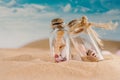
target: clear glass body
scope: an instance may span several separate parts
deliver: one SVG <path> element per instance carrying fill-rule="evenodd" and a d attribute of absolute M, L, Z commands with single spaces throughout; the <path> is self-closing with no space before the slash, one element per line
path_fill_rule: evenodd
<path fill-rule="evenodd" d="M 69 47 L 70 49 L 70 44 L 68 31 L 66 31 L 63 27 L 62 29 L 56 28 L 49 34 L 51 34 L 49 38 L 50 48 L 51 56 L 54 57 L 55 57 L 56 54 L 62 57 L 62 58 L 66 58 L 66 60 L 69 60 L 70 55 L 68 54 L 70 54 Z"/>
<path fill-rule="evenodd" d="M 104 59 L 102 55 L 101 50 L 98 45 L 95 39 L 93 34 L 91 33 L 89 29 L 87 30 L 81 29 L 81 32 L 79 32 L 76 34 L 73 33 L 73 35 L 72 33 L 70 37 L 73 44 L 77 52 L 77 54 L 78 52 L 80 56 L 83 57 L 87 56 L 87 53 L 90 49 L 90 51 L 94 52 L 98 60 L 103 60 Z"/>

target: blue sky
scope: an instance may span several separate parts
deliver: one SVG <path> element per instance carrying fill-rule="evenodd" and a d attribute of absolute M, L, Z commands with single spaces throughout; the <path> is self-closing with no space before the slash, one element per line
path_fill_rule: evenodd
<path fill-rule="evenodd" d="M 73 11 L 77 8 L 85 7 L 83 8 L 88 8 L 89 9 L 88 12 L 104 12 L 108 11 L 112 9 L 120 9 L 120 4 L 119 6 L 120 2 L 119 0 L 17 0 L 15 1 L 19 4 L 33 4 L 44 5 L 49 6 L 54 9 L 58 11 L 61 11 L 61 7 L 67 5 L 65 4 L 70 4 L 71 8 L 72 11 L 70 12 L 75 12 Z M 6 2 L 12 1 L 10 0 L 3 0 Z"/>
<path fill-rule="evenodd" d="M 75 13 L 101 13 L 106 12 L 113 9 L 120 9 L 120 1 L 118 0 L 1 0 L 7 3 L 9 3 L 11 1 L 15 2 L 14 1 L 18 4 L 17 5 L 15 4 L 12 6 L 19 6 L 23 4 L 35 4 L 47 6 L 51 7 L 48 9 L 51 10 L 55 10 L 60 12 L 64 12 L 63 9 L 66 5 L 67 6 L 68 3 L 71 9 L 69 10 L 68 11 L 68 12 Z"/>
<path fill-rule="evenodd" d="M 51 19 L 58 17 L 60 17 L 64 18 L 65 22 L 67 23 L 71 20 L 77 18 L 79 18 L 84 15 L 87 15 L 90 21 L 95 22 L 109 22 L 111 21 L 120 23 L 120 0 L 0 0 L 0 42 L 0 48 L 15 48 L 20 47 L 30 42 L 44 38 L 46 38 L 49 36 L 50 28 L 50 23 Z M 97 30 L 98 32 L 101 36 L 101 38 L 106 39 L 115 40 L 119 40 L 120 42 L 120 37 L 117 36 L 120 34 L 120 27 L 117 27 L 119 28 L 113 31 Z M 111 38 L 112 35 L 115 38 Z"/>

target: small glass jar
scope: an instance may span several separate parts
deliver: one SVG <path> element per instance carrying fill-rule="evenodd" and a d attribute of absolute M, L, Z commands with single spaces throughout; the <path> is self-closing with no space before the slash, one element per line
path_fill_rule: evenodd
<path fill-rule="evenodd" d="M 65 26 L 63 20 L 60 18 L 55 18 L 57 19 L 53 19 L 52 22 L 52 30 L 50 34 L 51 34 L 49 38 L 50 48 L 51 54 L 53 58 L 54 56 L 55 62 L 60 62 L 64 61 L 69 60 L 70 54 L 69 56 L 70 52 L 69 50 L 70 46 L 69 35 L 67 30 L 65 30 Z"/>
<path fill-rule="evenodd" d="M 92 32 L 91 31 L 91 27 L 88 26 L 90 26 L 89 22 L 86 26 L 86 24 L 82 24 L 82 19 L 81 21 L 76 19 L 77 20 L 73 20 L 67 25 L 69 26 L 70 38 L 72 42 L 75 49 L 76 49 L 77 53 L 79 53 L 80 56 L 83 61 L 86 56 L 91 56 L 87 58 L 92 60 L 91 61 L 96 61 L 103 60 L 104 59 L 102 55 L 101 50 L 98 45 L 96 40 L 95 39 L 95 38 Z M 93 60 L 92 59 L 93 57 Z"/>

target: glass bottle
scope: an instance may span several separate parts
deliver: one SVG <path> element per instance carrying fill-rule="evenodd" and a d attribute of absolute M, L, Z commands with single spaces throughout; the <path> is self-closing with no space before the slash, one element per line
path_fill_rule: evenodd
<path fill-rule="evenodd" d="M 102 55 L 101 50 L 98 45 L 96 40 L 91 30 L 90 23 L 87 23 L 87 24 L 83 21 L 85 20 L 79 20 L 75 19 L 77 20 L 73 20 L 67 25 L 69 26 L 70 38 L 73 44 L 73 45 L 75 48 L 77 52 L 77 54 L 78 52 L 80 56 L 83 61 L 87 55 L 87 59 L 90 59 L 92 61 L 97 61 L 102 60 L 104 59 Z M 83 19 L 86 17 L 82 17 Z"/>
<path fill-rule="evenodd" d="M 69 43 L 69 37 L 68 32 L 69 31 L 65 30 L 65 26 L 63 20 L 64 19 L 59 18 L 53 19 L 51 23 L 52 23 L 52 30 L 50 34 L 51 34 L 49 38 L 50 48 L 51 54 L 53 58 L 54 56 L 55 62 L 60 62 L 64 61 L 69 60 L 69 56 L 70 58 L 69 53 L 70 53 L 69 48 L 70 44 Z"/>

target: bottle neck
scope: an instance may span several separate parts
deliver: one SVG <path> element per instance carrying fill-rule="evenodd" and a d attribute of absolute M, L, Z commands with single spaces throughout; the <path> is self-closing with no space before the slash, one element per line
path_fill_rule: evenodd
<path fill-rule="evenodd" d="M 64 27 L 56 26 L 58 27 L 54 27 L 53 30 L 64 30 Z"/>

